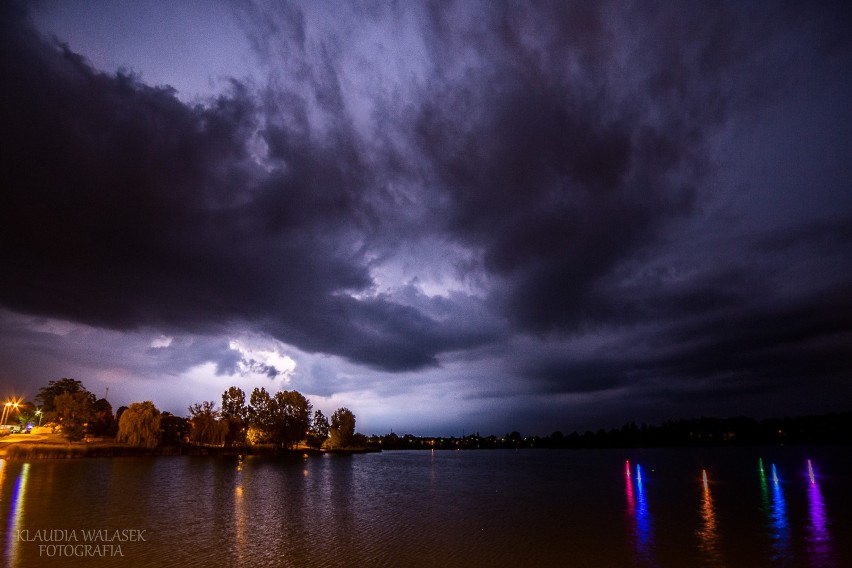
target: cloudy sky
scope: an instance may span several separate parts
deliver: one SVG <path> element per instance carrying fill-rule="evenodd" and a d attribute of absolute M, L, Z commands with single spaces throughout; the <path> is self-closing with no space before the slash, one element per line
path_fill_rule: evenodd
<path fill-rule="evenodd" d="M 327 413 L 344 404 L 356 413 L 360 432 L 438 434 L 570 431 L 704 415 L 757 417 L 849 410 L 852 388 L 852 15 L 847 3 L 525 2 L 211 2 L 47 0 L 0 5 L 0 187 L 0 395 L 32 398 L 47 381 L 71 376 L 116 406 L 146 399 L 181 416 L 192 402 L 218 400 L 227 387 L 299 390 Z"/>

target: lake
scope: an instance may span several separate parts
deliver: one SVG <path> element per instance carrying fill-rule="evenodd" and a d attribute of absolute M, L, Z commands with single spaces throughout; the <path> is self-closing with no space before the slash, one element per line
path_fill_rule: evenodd
<path fill-rule="evenodd" d="M 109 458 L 0 463 L 0 523 L 5 566 L 231 566 L 356 567 L 697 566 L 852 566 L 852 462 L 848 446 L 703 449 L 402 451 L 346 456 Z"/>

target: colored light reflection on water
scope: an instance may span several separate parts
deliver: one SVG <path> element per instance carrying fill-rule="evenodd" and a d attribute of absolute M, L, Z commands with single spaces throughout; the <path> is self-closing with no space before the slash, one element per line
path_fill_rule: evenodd
<path fill-rule="evenodd" d="M 628 469 L 626 473 L 626 489 L 628 512 L 633 521 L 632 531 L 633 539 L 636 549 L 636 559 L 638 563 L 645 565 L 654 565 L 651 553 L 652 543 L 652 524 L 647 504 L 642 474 L 641 466 L 637 464 L 635 476 L 635 489 Z"/>
<path fill-rule="evenodd" d="M 761 500 L 762 510 L 768 513 L 770 509 L 769 502 L 769 493 L 767 480 L 764 468 L 762 458 L 759 461 L 759 473 L 761 496 Z"/>
<path fill-rule="evenodd" d="M 719 534 L 717 517 L 715 508 L 709 486 L 708 478 L 706 470 L 702 470 L 703 488 L 702 498 L 700 510 L 701 524 L 697 530 L 699 541 L 699 546 L 706 559 L 707 565 L 712 566 L 724 566 L 719 545 Z"/>
<path fill-rule="evenodd" d="M 790 540 L 790 531 L 786 509 L 786 503 L 781 484 L 775 464 L 771 464 L 772 478 L 771 507 L 769 510 L 769 526 L 772 543 L 773 559 L 780 562 L 788 560 L 791 556 L 789 538 Z"/>
<path fill-rule="evenodd" d="M 808 459 L 808 470 L 810 482 L 808 489 L 808 510 L 809 514 L 806 539 L 807 539 L 807 548 L 810 565 L 817 568 L 825 568 L 835 566 L 831 545 L 831 539 L 828 527 L 829 523 L 823 498 L 812 467 L 811 461 Z"/>
<path fill-rule="evenodd" d="M 236 558 L 241 565 L 248 559 L 246 550 L 249 537 L 248 526 L 248 515 L 246 509 L 243 482 L 243 457 L 239 456 L 236 469 L 236 479 L 234 497 L 235 543 Z"/>
<path fill-rule="evenodd" d="M 626 488 L 627 508 L 628 514 L 631 518 L 635 518 L 636 510 L 636 506 L 635 499 L 629 466 L 629 461 L 628 464 L 628 468 L 625 473 Z"/>
<path fill-rule="evenodd" d="M 11 507 L 7 524 L 8 530 L 7 535 L 5 555 L 6 561 L 8 566 L 14 566 L 18 564 L 19 541 L 17 532 L 23 528 L 22 523 L 24 512 L 24 503 L 29 472 L 30 464 L 25 462 L 22 467 L 16 482 L 11 501 Z"/>

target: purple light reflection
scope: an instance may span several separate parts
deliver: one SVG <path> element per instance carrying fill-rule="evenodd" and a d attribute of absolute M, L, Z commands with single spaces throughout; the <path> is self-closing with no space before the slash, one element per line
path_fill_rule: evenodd
<path fill-rule="evenodd" d="M 812 467 L 811 461 L 808 459 L 808 474 L 811 482 L 808 486 L 808 499 L 809 521 L 807 528 L 807 545 L 809 565 L 818 568 L 826 568 L 836 566 L 831 547 L 831 539 L 828 527 L 829 523 L 823 498 Z"/>

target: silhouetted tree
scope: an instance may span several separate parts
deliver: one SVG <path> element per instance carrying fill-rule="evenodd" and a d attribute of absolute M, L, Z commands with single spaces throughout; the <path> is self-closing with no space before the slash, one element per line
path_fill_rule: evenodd
<path fill-rule="evenodd" d="M 136 446 L 155 448 L 160 443 L 160 412 L 150 400 L 139 403 L 132 403 L 120 416 L 117 440 Z"/>
<path fill-rule="evenodd" d="M 186 418 L 173 415 L 168 412 L 162 412 L 160 418 L 161 444 L 165 446 L 178 446 L 188 440 L 191 427 L 190 423 Z"/>
<path fill-rule="evenodd" d="M 334 448 L 341 448 L 351 446 L 355 429 L 355 416 L 349 409 L 344 407 L 336 410 L 331 416 L 330 431 L 330 445 Z"/>
<path fill-rule="evenodd" d="M 92 421 L 89 425 L 89 431 L 92 435 L 99 436 L 114 436 L 117 430 L 117 424 L 113 415 L 110 403 L 106 399 L 102 398 L 96 401 L 93 406 L 93 410 L 95 415 Z"/>
<path fill-rule="evenodd" d="M 54 412 L 62 428 L 63 435 L 70 441 L 79 441 L 85 436 L 87 423 L 95 418 L 91 393 L 83 390 L 77 392 L 60 394 L 53 399 L 54 407 Z"/>
<path fill-rule="evenodd" d="M 225 423 L 227 427 L 227 431 L 225 443 L 229 445 L 240 444 L 245 443 L 246 435 L 248 427 L 249 409 L 246 404 L 245 393 L 237 387 L 233 386 L 222 394 L 222 403 L 221 418 Z"/>
<path fill-rule="evenodd" d="M 279 391 L 274 398 L 275 422 L 273 441 L 284 447 L 291 448 L 304 439 L 308 430 L 310 419 L 311 403 L 298 391 L 292 391 Z"/>
<path fill-rule="evenodd" d="M 329 431 L 330 427 L 329 422 L 321 410 L 317 409 L 314 413 L 313 417 L 307 438 L 308 445 L 314 448 L 319 448 L 329 436 Z"/>
<path fill-rule="evenodd" d="M 88 392 L 79 380 L 67 378 L 63 378 L 57 381 L 49 381 L 48 386 L 41 388 L 36 396 L 36 401 L 41 403 L 42 407 L 42 412 L 51 412 L 55 410 L 55 398 L 62 394 L 73 394 L 79 392 Z M 94 395 L 90 393 L 91 398 L 91 402 L 95 403 Z"/>
<path fill-rule="evenodd" d="M 244 421 L 248 420 L 248 407 L 246 406 L 245 393 L 237 387 L 232 386 L 222 394 L 222 404 L 221 415 L 224 417 L 233 417 L 238 418 Z"/>

